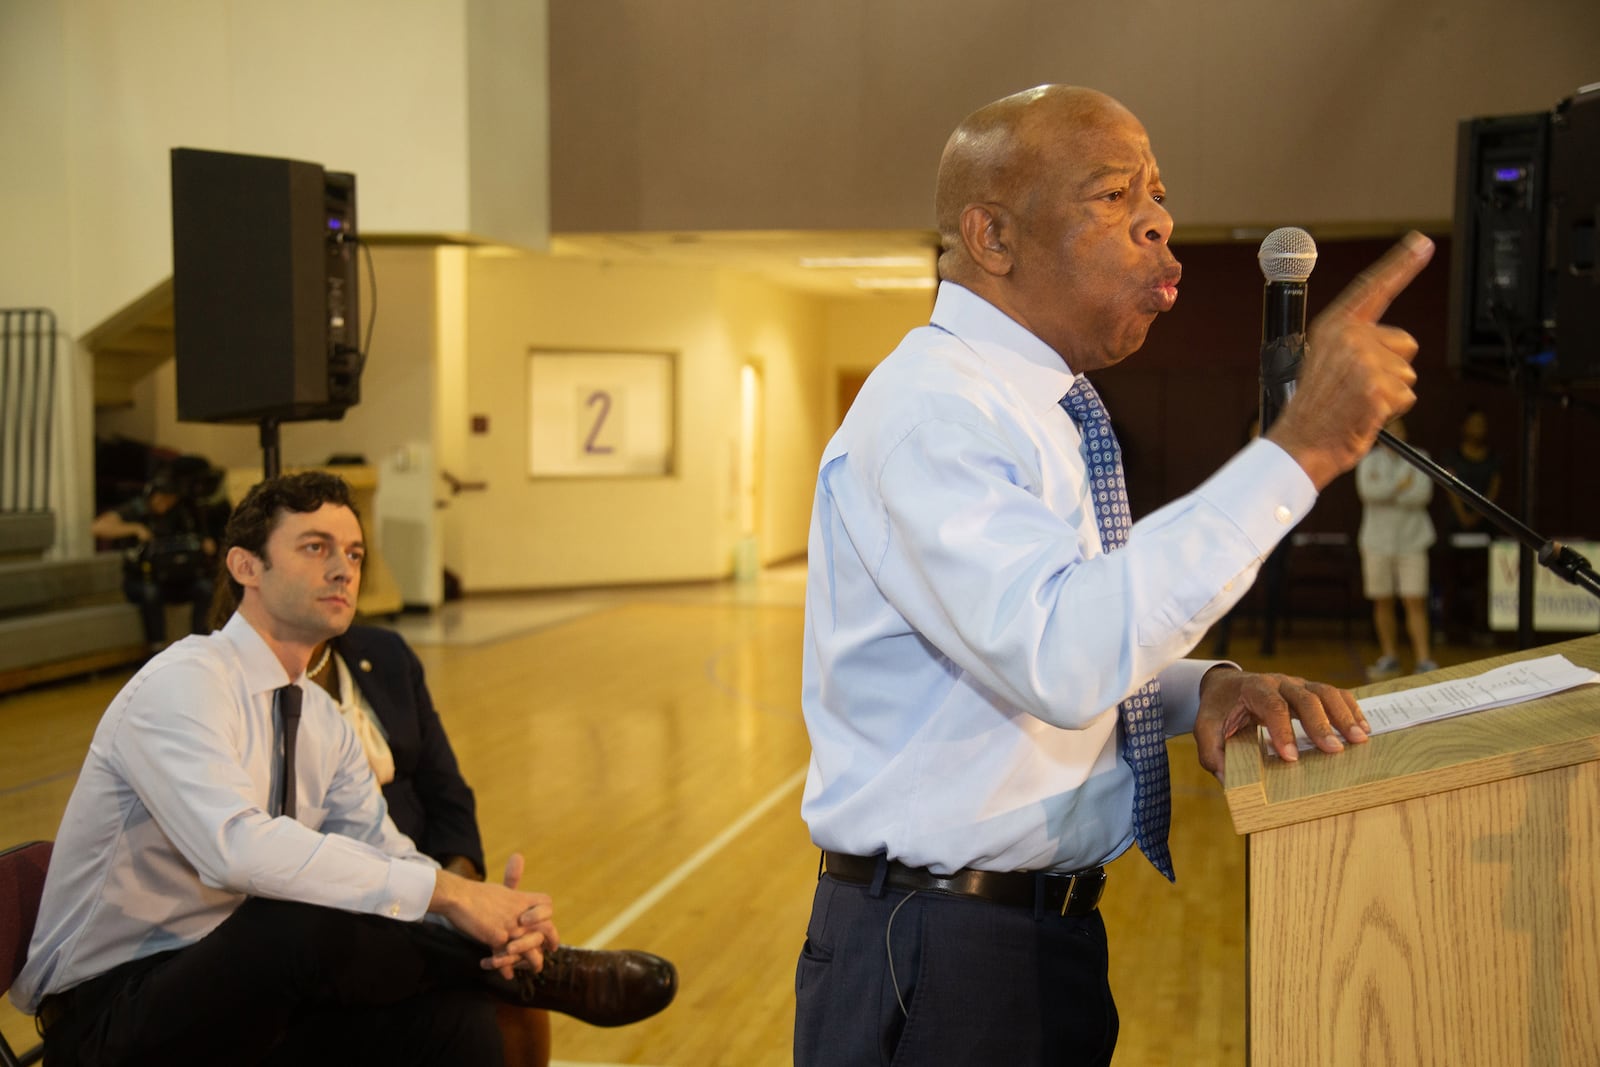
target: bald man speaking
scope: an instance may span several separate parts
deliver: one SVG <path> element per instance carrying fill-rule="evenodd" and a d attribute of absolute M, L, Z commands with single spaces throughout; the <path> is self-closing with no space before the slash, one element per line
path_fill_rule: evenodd
<path fill-rule="evenodd" d="M 1173 226 L 1156 160 L 1141 122 L 1115 100 L 1089 89 L 1050 85 L 1006 97 L 968 116 L 949 139 L 937 175 L 940 286 L 930 324 L 912 331 L 870 376 L 820 461 L 810 537 L 802 707 L 814 752 L 801 811 L 825 857 L 797 974 L 796 1064 L 1109 1064 L 1118 1030 L 1098 901 L 1106 890 L 1103 865 L 1135 845 L 1170 879 L 1167 737 L 1193 732 L 1204 767 L 1220 773 L 1226 736 L 1260 722 L 1285 760 L 1295 759 L 1292 718 L 1328 753 L 1367 739 L 1353 695 L 1332 686 L 1183 657 L 1248 589 L 1263 559 L 1310 509 L 1320 490 L 1362 458 L 1387 420 L 1412 406 L 1414 339 L 1378 319 L 1433 252 L 1427 238 L 1411 233 L 1315 320 L 1297 391 L 1275 424 L 1192 493 L 1132 524 L 1117 441 L 1088 374 L 1137 352 L 1157 315 L 1175 306 L 1181 270 L 1167 243 Z"/>

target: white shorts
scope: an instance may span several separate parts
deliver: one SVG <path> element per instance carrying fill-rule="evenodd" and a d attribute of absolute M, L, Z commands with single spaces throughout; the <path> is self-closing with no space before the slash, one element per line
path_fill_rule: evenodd
<path fill-rule="evenodd" d="M 1365 597 L 1372 599 L 1398 595 L 1405 598 L 1427 597 L 1428 589 L 1428 561 L 1426 552 L 1391 554 L 1362 552 L 1362 562 Z"/>

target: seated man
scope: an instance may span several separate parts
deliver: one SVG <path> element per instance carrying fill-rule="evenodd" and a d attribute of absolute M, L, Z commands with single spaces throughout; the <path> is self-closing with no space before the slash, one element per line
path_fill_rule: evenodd
<path fill-rule="evenodd" d="M 327 691 L 360 739 L 397 827 L 448 871 L 482 882 L 487 867 L 475 815 L 475 796 L 460 773 L 456 758 L 427 688 L 421 663 L 399 634 L 376 627 L 354 625 L 345 633 L 323 644 L 312 661 L 307 675 Z M 508 1067 L 545 1067 L 549 1060 L 550 1028 L 547 1012 L 501 1004 L 496 1008 Z M 599 961 L 612 956 L 625 963 L 626 954 L 578 953 L 562 948 L 564 956 Z M 596 994 L 612 988 L 604 982 L 592 984 Z M 554 974 L 554 953 L 548 953 L 545 966 Z"/>
<path fill-rule="evenodd" d="M 475 795 L 464 779 L 425 680 L 422 664 L 400 635 L 379 627 L 356 625 L 315 649 L 306 676 L 327 691 L 360 740 L 396 826 L 446 870 L 482 882 L 487 866 L 475 813 Z M 538 981 L 556 1009 L 595 1025 L 621 1025 L 656 1013 L 663 986 L 650 976 L 663 962 L 647 953 L 588 951 L 564 947 L 547 953 Z M 550 1033 L 547 1012 L 503 1003 L 496 1006 L 508 1065 L 542 1067 L 549 1062 Z M 219 626 L 232 613 L 231 600 L 220 598 Z"/>
<path fill-rule="evenodd" d="M 221 631 L 180 642 L 153 658 L 112 701 L 97 730 L 56 838 L 29 958 L 10 993 L 18 1008 L 41 1017 L 47 1063 L 232 1063 L 346 1062 L 501 1065 L 504 1056 L 493 1010 L 496 997 L 529 1007 L 549 1006 L 533 976 L 559 942 L 550 897 L 453 875 L 417 849 L 391 822 L 361 745 L 324 692 L 303 682 L 312 649 L 347 628 L 353 616 L 364 553 L 361 527 L 345 483 L 329 474 L 310 472 L 266 481 L 251 490 L 229 521 L 223 562 L 239 608 Z"/>

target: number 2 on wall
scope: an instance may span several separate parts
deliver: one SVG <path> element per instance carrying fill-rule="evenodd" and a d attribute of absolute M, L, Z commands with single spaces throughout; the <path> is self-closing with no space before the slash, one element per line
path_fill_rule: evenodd
<path fill-rule="evenodd" d="M 599 436 L 612 407 L 612 396 L 607 390 L 594 390 L 586 399 L 586 407 L 593 409 L 598 405 L 593 422 L 585 439 L 584 453 L 594 455 L 605 455 L 613 453 L 612 446 L 597 443 Z"/>

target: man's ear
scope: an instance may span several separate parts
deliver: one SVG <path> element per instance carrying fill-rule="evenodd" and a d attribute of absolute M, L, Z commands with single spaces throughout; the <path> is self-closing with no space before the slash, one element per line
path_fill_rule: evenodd
<path fill-rule="evenodd" d="M 960 231 L 964 245 L 971 260 L 987 273 L 996 276 L 1009 275 L 1014 265 L 1012 251 L 1009 244 L 1014 228 L 1010 214 L 1003 205 L 991 202 L 969 204 L 963 211 L 960 218 Z"/>
<path fill-rule="evenodd" d="M 260 581 L 260 573 L 264 568 L 263 561 L 253 553 L 239 546 L 234 546 L 229 549 L 225 559 L 227 570 L 234 580 L 244 587 L 258 586 Z"/>

